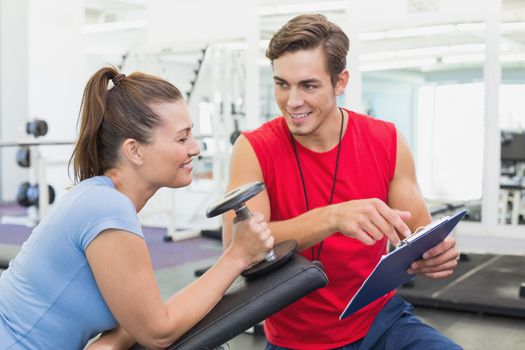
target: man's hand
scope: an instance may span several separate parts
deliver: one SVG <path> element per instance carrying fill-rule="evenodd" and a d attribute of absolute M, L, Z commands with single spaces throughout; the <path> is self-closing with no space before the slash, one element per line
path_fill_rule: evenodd
<path fill-rule="evenodd" d="M 433 279 L 440 279 L 448 277 L 452 275 L 457 265 L 457 260 L 459 253 L 456 248 L 456 240 L 452 237 L 447 237 L 444 241 L 429 250 L 423 254 L 423 258 L 411 264 L 407 272 L 410 274 L 420 274 Z"/>
<path fill-rule="evenodd" d="M 410 230 L 404 220 L 410 219 L 411 215 L 409 212 L 396 210 L 391 208 L 380 199 L 371 199 L 355 200 L 342 203 L 336 205 L 337 210 L 336 219 L 336 229 L 343 234 L 356 239 L 367 245 L 372 245 L 385 237 L 396 247 L 400 240 L 399 236 L 404 237 L 410 235 Z"/>

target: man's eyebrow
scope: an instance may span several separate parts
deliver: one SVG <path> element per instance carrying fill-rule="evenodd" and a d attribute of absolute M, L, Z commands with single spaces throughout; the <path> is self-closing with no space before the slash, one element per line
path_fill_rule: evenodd
<path fill-rule="evenodd" d="M 307 84 L 316 84 L 320 82 L 320 80 L 315 78 L 311 78 L 313 79 L 308 79 L 302 80 L 298 83 L 303 85 Z M 281 82 L 287 83 L 288 82 L 284 79 L 277 76 L 273 76 L 274 80 Z"/>
<path fill-rule="evenodd" d="M 320 82 L 320 80 L 315 78 L 311 78 L 313 79 L 308 79 L 300 81 L 299 83 L 304 85 L 305 84 L 315 84 Z"/>

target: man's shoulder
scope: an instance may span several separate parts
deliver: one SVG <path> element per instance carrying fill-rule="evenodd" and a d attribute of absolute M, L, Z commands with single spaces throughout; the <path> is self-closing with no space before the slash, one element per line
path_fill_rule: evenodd
<path fill-rule="evenodd" d="M 264 139 L 277 137 L 281 137 L 285 132 L 285 128 L 284 117 L 280 116 L 266 122 L 257 128 L 252 130 L 243 132 L 243 133 L 248 139 L 248 140 L 264 138 Z"/>
<path fill-rule="evenodd" d="M 376 136 L 379 138 L 383 138 L 387 136 L 393 136 L 397 133 L 395 125 L 392 122 L 376 118 L 372 116 L 351 111 L 348 111 L 349 115 L 349 122 L 350 128 L 357 132 L 357 134 L 361 135 Z"/>
<path fill-rule="evenodd" d="M 394 127 L 394 124 L 392 122 L 381 119 L 368 115 L 349 110 L 347 110 L 349 114 L 350 120 L 352 120 L 356 123 L 369 126 L 379 126 L 379 125 L 387 127 Z"/>
<path fill-rule="evenodd" d="M 264 123 L 253 131 L 263 132 L 274 131 L 274 132 L 283 130 L 285 125 L 283 116 L 278 116 Z"/>

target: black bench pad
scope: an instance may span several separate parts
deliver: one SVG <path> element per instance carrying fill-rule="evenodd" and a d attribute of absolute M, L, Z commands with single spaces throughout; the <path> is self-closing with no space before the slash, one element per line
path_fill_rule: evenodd
<path fill-rule="evenodd" d="M 317 289 L 323 287 L 328 283 L 328 279 L 322 270 L 303 257 L 296 254 L 291 260 L 276 270 L 268 274 L 252 280 L 248 280 L 242 277 L 237 278 L 228 290 L 222 300 L 197 324 L 167 349 L 171 350 L 180 350 L 213 349 L 233 338 L 304 296 Z M 132 349 L 137 350 L 144 348 L 136 344 Z"/>

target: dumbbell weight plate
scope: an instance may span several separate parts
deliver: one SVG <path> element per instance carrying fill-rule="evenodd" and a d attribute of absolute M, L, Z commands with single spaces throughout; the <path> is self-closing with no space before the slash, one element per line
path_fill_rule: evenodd
<path fill-rule="evenodd" d="M 23 182 L 19 187 L 17 193 L 17 203 L 24 207 L 29 207 L 34 206 L 39 207 L 39 198 L 40 194 L 38 185 L 32 185 L 28 182 Z M 50 185 L 48 185 L 48 203 L 53 205 L 56 195 L 54 188 Z"/>
<path fill-rule="evenodd" d="M 293 240 L 288 240 L 277 244 L 273 247 L 274 259 L 270 260 L 264 260 L 249 268 L 240 274 L 247 279 L 258 277 L 268 273 L 276 269 L 285 263 L 292 258 L 296 251 L 298 245 L 297 241 Z"/>
<path fill-rule="evenodd" d="M 30 151 L 29 147 L 22 147 L 17 150 L 16 155 L 16 161 L 19 166 L 26 168 L 30 166 Z"/>
<path fill-rule="evenodd" d="M 222 214 L 237 207 L 243 203 L 250 199 L 262 191 L 265 187 L 263 183 L 258 181 L 245 184 L 233 190 L 225 195 L 222 200 L 221 200 L 214 205 L 208 208 L 206 215 L 209 218 Z"/>
<path fill-rule="evenodd" d="M 54 203 L 56 194 L 54 188 L 50 185 L 48 185 L 48 204 L 52 204 Z M 36 192 L 36 196 L 33 201 L 33 205 L 34 205 L 37 207 L 39 207 L 39 195 L 40 197 L 39 189 L 38 185 L 34 185 L 34 187 L 33 187 Z"/>
<path fill-rule="evenodd" d="M 31 186 L 29 182 L 23 182 L 19 187 L 17 191 L 17 203 L 22 206 L 25 207 L 30 207 L 31 205 L 32 204 L 28 201 L 27 192 L 28 190 Z"/>
<path fill-rule="evenodd" d="M 241 132 L 240 130 L 236 130 L 232 132 L 230 136 L 230 143 L 233 145 L 238 138 L 241 134 Z"/>
<path fill-rule="evenodd" d="M 48 125 L 46 121 L 37 119 L 26 123 L 26 132 L 28 135 L 32 135 L 35 137 L 45 136 L 47 134 L 48 130 Z"/>
<path fill-rule="evenodd" d="M 239 219 L 243 220 L 251 215 L 244 203 L 262 191 L 265 187 L 262 182 L 250 182 L 235 189 L 225 195 L 223 199 L 207 210 L 206 217 L 213 217 L 224 213 L 233 209 L 236 211 L 237 216 L 234 220 L 234 222 Z M 282 265 L 292 258 L 296 250 L 298 243 L 294 240 L 288 240 L 275 245 L 265 258 L 264 260 L 256 264 L 244 271 L 241 275 L 246 278 L 255 278 L 270 272 L 274 270 Z"/>

